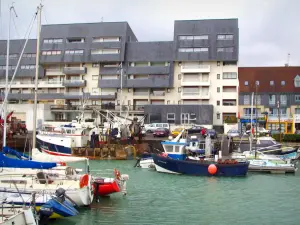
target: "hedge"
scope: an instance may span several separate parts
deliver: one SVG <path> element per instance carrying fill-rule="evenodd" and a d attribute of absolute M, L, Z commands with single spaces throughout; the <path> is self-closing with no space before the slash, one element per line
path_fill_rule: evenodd
<path fill-rule="evenodd" d="M 281 141 L 290 142 L 300 142 L 300 134 L 281 134 Z M 280 141 L 280 134 L 275 134 L 271 136 L 277 141 Z"/>

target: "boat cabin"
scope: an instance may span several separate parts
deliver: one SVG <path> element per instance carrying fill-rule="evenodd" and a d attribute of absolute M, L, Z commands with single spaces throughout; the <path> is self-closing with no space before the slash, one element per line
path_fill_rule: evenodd
<path fill-rule="evenodd" d="M 256 144 L 260 146 L 266 146 L 264 147 L 271 146 L 279 144 L 271 137 L 259 137 L 258 139 L 257 137 L 257 142 Z"/>

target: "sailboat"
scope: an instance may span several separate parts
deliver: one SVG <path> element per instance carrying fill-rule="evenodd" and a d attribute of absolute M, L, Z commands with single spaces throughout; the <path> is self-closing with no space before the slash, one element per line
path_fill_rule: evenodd
<path fill-rule="evenodd" d="M 25 193 L 22 194 L 35 193 L 41 193 L 42 197 L 39 198 L 41 204 L 46 204 L 47 200 L 47 195 L 51 196 L 56 193 L 59 188 L 62 188 L 72 201 L 78 206 L 89 205 L 93 200 L 93 194 L 92 177 L 88 174 L 79 175 L 74 178 L 71 174 L 66 172 L 73 172 L 67 169 L 64 176 L 49 176 L 49 172 L 47 169 L 58 167 L 60 165 L 55 162 L 38 162 L 29 160 L 25 161 L 26 160 L 11 159 L 1 154 L 0 155 L 3 171 L 0 175 L 1 188 L 4 188 L 6 192 L 2 191 L 7 198 L 12 196 L 11 193 L 14 193 L 13 187 L 20 189 Z M 34 116 L 33 121 L 34 125 L 33 140 L 33 148 L 35 148 L 36 138 L 36 126 L 37 104 L 37 90 L 39 67 L 39 56 L 41 17 L 42 4 L 37 9 L 37 10 L 38 24 L 37 54 L 36 59 L 35 93 L 34 111 L 33 109 Z M 17 71 L 26 46 L 29 38 L 30 32 L 29 32 L 23 48 L 14 73 L 8 89 L 6 90 L 3 106 L 5 110 L 9 89 Z M 33 24 L 32 22 L 30 30 L 31 31 Z M 16 198 L 14 202 L 18 201 Z M 14 196 L 17 198 L 20 196 Z"/>

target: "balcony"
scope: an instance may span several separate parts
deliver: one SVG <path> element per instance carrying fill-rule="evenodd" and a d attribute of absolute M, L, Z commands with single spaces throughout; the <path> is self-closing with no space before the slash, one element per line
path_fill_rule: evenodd
<path fill-rule="evenodd" d="M 154 87 L 159 88 L 166 88 L 171 87 L 170 82 L 168 78 L 167 79 L 161 78 L 157 78 L 153 77 L 155 78 L 137 79 L 129 79 L 128 78 L 126 87 L 135 88 L 150 88 Z"/>
<path fill-rule="evenodd" d="M 153 99 L 165 99 L 165 92 L 164 91 L 162 92 L 156 92 L 150 93 L 150 98 Z"/>
<path fill-rule="evenodd" d="M 103 92 L 101 93 L 90 93 L 89 98 L 90 99 L 109 99 L 107 100 L 112 99 L 116 99 L 117 97 L 117 93 L 115 92 Z"/>
<path fill-rule="evenodd" d="M 131 75 L 140 74 L 156 75 L 169 74 L 170 72 L 170 66 L 143 66 L 141 67 L 138 66 L 134 67 L 128 67 L 127 74 L 133 74 Z"/>
<path fill-rule="evenodd" d="M 86 85 L 86 80 L 64 80 L 62 85 L 66 87 L 85 87 Z"/>
<path fill-rule="evenodd" d="M 65 75 L 61 69 L 46 69 L 45 75 L 48 76 L 60 76 Z"/>
<path fill-rule="evenodd" d="M 122 106 L 119 105 L 115 107 L 115 110 L 119 111 L 121 107 L 122 112 L 123 111 L 131 111 L 140 112 L 144 112 L 144 109 L 145 105 L 129 105 L 131 106 L 126 105 L 122 105 Z"/>
<path fill-rule="evenodd" d="M 38 81 L 38 87 L 41 88 L 62 88 L 62 82 L 60 81 Z M 17 81 L 12 83 L 11 88 L 35 88 L 35 82 L 31 81 Z M 5 82 L 1 82 L 0 84 L 0 88 L 4 88 L 5 86 Z"/>
<path fill-rule="evenodd" d="M 245 114 L 241 116 L 241 118 L 248 119 L 250 119 L 251 118 L 251 114 Z M 266 116 L 264 114 L 258 113 L 257 116 L 257 118 L 263 118 Z M 253 113 L 252 117 L 254 120 L 256 118 L 256 114 L 254 113 Z"/>
<path fill-rule="evenodd" d="M 87 68 L 85 67 L 64 67 L 63 69 L 63 73 L 67 75 L 82 74 L 86 74 L 87 72 Z"/>
<path fill-rule="evenodd" d="M 38 87 L 41 88 L 61 88 L 63 87 L 62 82 L 63 81 L 55 80 L 50 80 L 48 81 L 38 81 Z"/>
<path fill-rule="evenodd" d="M 238 92 L 223 92 L 222 94 L 222 98 L 225 99 L 237 99 L 238 97 Z"/>
<path fill-rule="evenodd" d="M 191 81 L 187 80 L 181 79 L 181 86 L 210 86 L 210 82 L 211 84 L 210 80 L 201 80 L 203 79 Z"/>
<path fill-rule="evenodd" d="M 76 99 L 81 99 L 83 97 L 83 93 L 81 92 L 66 92 L 64 95 L 66 100 L 67 99 L 71 99 L 69 100 Z"/>
<path fill-rule="evenodd" d="M 98 87 L 101 88 L 119 88 L 121 86 L 121 82 L 120 79 L 102 79 L 98 81 Z"/>
<path fill-rule="evenodd" d="M 210 73 L 210 65 L 182 65 L 181 68 L 181 73 Z"/>
<path fill-rule="evenodd" d="M 182 92 L 181 95 L 181 99 L 207 99 L 207 101 L 210 97 L 210 93 L 206 93 L 194 92 L 185 92 L 187 93 Z"/>

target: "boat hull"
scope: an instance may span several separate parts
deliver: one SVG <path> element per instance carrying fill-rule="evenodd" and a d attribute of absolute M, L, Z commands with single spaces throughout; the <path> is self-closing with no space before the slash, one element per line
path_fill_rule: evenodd
<path fill-rule="evenodd" d="M 120 188 L 116 180 L 115 179 L 105 178 L 98 178 L 96 179 L 95 179 L 94 183 L 95 189 L 95 193 L 94 191 L 95 196 L 106 196 L 111 194 L 114 193 L 120 192 Z"/>
<path fill-rule="evenodd" d="M 144 169 L 146 169 L 153 168 L 154 166 L 154 162 L 152 158 L 148 158 L 144 159 L 141 159 L 139 162 L 139 166 Z"/>
<path fill-rule="evenodd" d="M 208 162 L 206 161 L 202 162 L 194 160 L 177 160 L 166 157 L 159 156 L 157 155 L 153 155 L 153 159 L 158 172 L 163 172 L 181 174 L 196 176 L 246 176 L 248 171 L 249 162 L 244 162 L 236 164 L 219 164 L 212 162 Z M 217 168 L 217 172 L 213 175 L 209 174 L 208 168 L 210 164 L 215 164 Z"/>
<path fill-rule="evenodd" d="M 66 137 L 53 136 L 37 135 L 37 139 L 36 140 L 37 144 L 37 148 L 42 150 L 48 153 L 56 153 L 57 155 L 66 156 L 72 156 L 71 143 L 68 143 L 72 140 L 70 138 Z"/>

